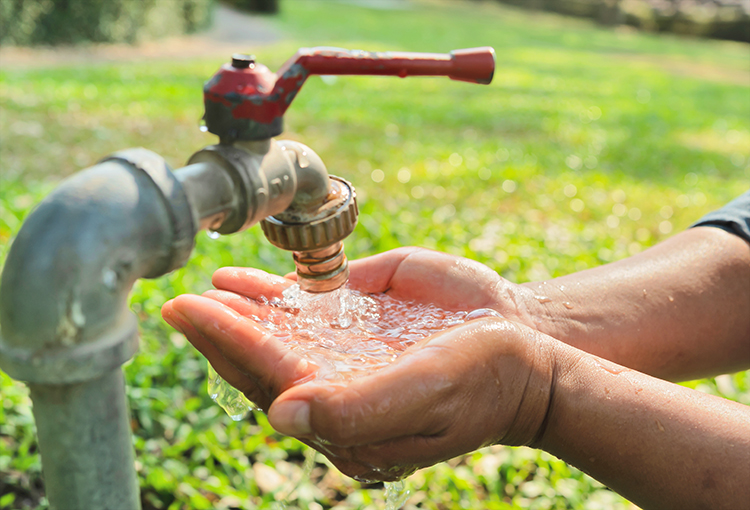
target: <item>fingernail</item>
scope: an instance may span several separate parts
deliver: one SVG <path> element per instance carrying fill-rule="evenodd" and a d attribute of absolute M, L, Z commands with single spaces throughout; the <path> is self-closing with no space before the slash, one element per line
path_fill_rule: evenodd
<path fill-rule="evenodd" d="M 312 431 L 310 424 L 310 407 L 307 402 L 291 400 L 273 405 L 270 410 L 269 415 L 269 420 L 274 429 L 280 433 L 290 436 L 301 436 L 310 434 Z"/>

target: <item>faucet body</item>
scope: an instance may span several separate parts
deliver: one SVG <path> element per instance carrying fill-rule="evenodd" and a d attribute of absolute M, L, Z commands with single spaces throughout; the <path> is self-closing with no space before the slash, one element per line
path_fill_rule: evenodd
<path fill-rule="evenodd" d="M 143 148 L 118 152 L 61 183 L 27 218 L 9 250 L 0 281 L 0 367 L 12 377 L 28 383 L 33 404 L 48 499 L 52 510 L 83 509 L 135 510 L 140 508 L 123 375 L 120 367 L 137 351 L 137 321 L 126 302 L 135 279 L 158 277 L 184 265 L 193 249 L 195 234 L 204 229 L 230 235 L 260 222 L 271 244 L 293 252 L 302 289 L 321 292 L 338 288 L 347 280 L 348 270 L 342 242 L 355 228 L 358 213 L 354 188 L 343 179 L 329 176 L 321 159 L 309 148 L 297 142 L 272 139 L 281 131 L 283 113 L 309 74 L 388 74 L 401 76 L 447 74 L 452 78 L 488 84 L 495 66 L 491 49 L 460 50 L 449 55 L 421 54 L 381 54 L 321 48 L 301 51 L 275 75 L 245 58 L 237 58 L 213 77 L 204 87 L 207 130 L 219 135 L 220 143 L 196 152 L 185 167 L 172 171 L 160 156 Z"/>

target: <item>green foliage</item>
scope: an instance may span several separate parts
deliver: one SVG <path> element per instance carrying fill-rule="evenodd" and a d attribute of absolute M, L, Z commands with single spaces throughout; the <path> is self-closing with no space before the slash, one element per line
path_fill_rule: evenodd
<path fill-rule="evenodd" d="M 22 0 L 0 0 L 0 44 L 21 45 L 60 44 L 72 44 L 84 42 L 119 42 L 134 43 L 142 40 L 193 32 L 206 27 L 211 19 L 213 0 L 150 0 L 145 2 L 141 0 L 68 0 L 63 2 L 51 0 L 26 1 Z"/>
<path fill-rule="evenodd" d="M 284 9 L 276 23 L 295 40 L 255 50 L 261 60 L 274 70 L 299 46 L 325 45 L 382 50 L 447 51 L 455 48 L 488 45 L 496 48 L 498 67 L 494 83 L 488 87 L 436 79 L 342 77 L 308 80 L 286 117 L 287 136 L 314 147 L 333 172 L 354 183 L 361 199 L 361 221 L 346 244 L 348 257 L 355 258 L 403 245 L 422 245 L 478 259 L 514 281 L 544 279 L 619 259 L 651 246 L 747 189 L 750 176 L 750 95 L 747 88 L 747 46 L 603 30 L 583 21 L 518 11 L 487 3 L 417 2 L 408 10 L 372 10 L 341 3 L 301 0 Z M 273 248 L 257 228 L 213 241 L 202 234 L 187 266 L 161 279 L 137 282 L 130 303 L 139 318 L 142 338 L 140 352 L 125 366 L 144 509 L 267 508 L 288 497 L 290 508 L 383 508 L 381 486 L 363 486 L 337 473 L 319 454 L 309 480 L 302 475 L 303 445 L 273 432 L 262 413 L 234 423 L 205 395 L 205 361 L 158 317 L 161 304 L 178 293 L 206 291 L 215 268 L 241 264 L 284 274 L 294 268 L 290 255 Z M 202 110 L 200 87 L 222 61 L 128 63 L 0 70 L 0 262 L 28 212 L 60 179 L 114 151 L 128 146 L 148 146 L 179 167 L 191 153 L 215 140 L 197 129 Z M 633 508 L 630 504 L 579 471 L 544 453 L 521 448 L 492 447 L 416 473 L 407 484 L 413 492 L 406 509 Z M 0 508 L 45 508 L 30 404 L 25 387 L 0 373 Z M 750 374 L 744 373 L 688 383 L 691 387 L 750 404 Z"/>

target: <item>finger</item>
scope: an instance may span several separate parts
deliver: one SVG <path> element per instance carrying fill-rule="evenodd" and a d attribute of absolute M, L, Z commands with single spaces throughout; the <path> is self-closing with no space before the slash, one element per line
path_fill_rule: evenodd
<path fill-rule="evenodd" d="M 261 388 L 273 397 L 304 379 L 313 376 L 318 367 L 288 349 L 286 345 L 250 319 L 244 317 L 222 303 L 201 296 L 181 295 L 174 299 L 172 306 L 173 310 L 182 316 L 200 333 L 236 368 L 241 372 L 256 379 Z"/>
<path fill-rule="evenodd" d="M 257 318 L 261 320 L 265 319 L 271 311 L 268 306 L 262 305 L 253 299 L 247 297 L 236 293 L 222 290 L 210 290 L 201 294 L 205 297 L 210 298 L 223 304 L 234 310 L 238 313 L 246 317 Z"/>
<path fill-rule="evenodd" d="M 356 379 L 344 385 L 328 385 L 316 382 L 294 387 L 277 398 L 269 410 L 269 420 L 277 431 L 291 435 L 306 431 L 342 448 L 385 442 L 410 436 L 441 437 L 459 417 L 471 419 L 467 414 L 472 405 L 485 406 L 488 416 L 494 412 L 499 390 L 496 385 L 487 383 L 487 377 L 492 376 L 491 367 L 487 365 L 485 355 L 500 338 L 516 327 L 508 321 L 487 319 L 463 324 L 436 335 L 408 350 L 392 364 L 370 375 Z M 481 442 L 491 435 L 495 424 L 488 419 L 487 423 L 476 429 L 477 435 L 470 440 Z M 475 354 L 477 350 L 484 352 L 480 357 Z"/>
<path fill-rule="evenodd" d="M 414 472 L 420 466 L 395 465 L 387 469 L 381 468 L 364 460 L 357 460 L 353 454 L 354 449 L 344 449 L 325 444 L 317 440 L 300 438 L 300 441 L 309 447 L 314 449 L 326 456 L 331 463 L 335 465 L 338 470 L 347 475 L 361 482 L 368 483 L 383 481 L 395 481 L 406 477 Z"/>
<path fill-rule="evenodd" d="M 162 315 L 165 321 L 184 335 L 190 342 L 208 361 L 217 373 L 232 386 L 244 393 L 251 400 L 266 411 L 272 400 L 259 389 L 253 380 L 238 370 L 200 333 L 187 321 L 172 309 L 172 299 L 162 306 Z"/>
<path fill-rule="evenodd" d="M 349 268 L 350 272 L 349 283 L 352 287 L 365 292 L 384 292 L 389 289 L 391 285 L 391 281 L 399 266 L 405 259 L 414 253 L 424 249 L 413 247 L 402 247 L 379 254 L 349 262 Z"/>
<path fill-rule="evenodd" d="M 294 282 L 285 278 L 254 268 L 226 267 L 218 269 L 213 275 L 212 280 L 213 285 L 218 289 L 234 292 L 255 299 L 263 297 L 267 299 L 278 298 L 282 298 L 282 293 L 287 287 L 291 286 Z"/>
<path fill-rule="evenodd" d="M 269 420 L 272 426 L 281 433 L 297 437 L 313 434 L 339 447 L 348 447 L 390 440 L 415 434 L 432 435 L 440 433 L 444 424 L 432 420 L 441 409 L 440 399 L 450 388 L 440 372 L 440 365 L 435 359 L 439 353 L 425 349 L 412 356 L 404 355 L 391 365 L 378 371 L 372 375 L 359 378 L 344 385 L 333 385 L 315 382 L 293 388 L 279 396 L 269 410 Z"/>
<path fill-rule="evenodd" d="M 408 254 L 398 265 L 391 278 L 388 292 L 392 297 L 436 304 L 444 308 L 454 310 L 469 310 L 487 306 L 495 295 L 494 290 L 501 279 L 499 275 L 487 266 L 472 260 L 427 249 L 417 249 Z"/>

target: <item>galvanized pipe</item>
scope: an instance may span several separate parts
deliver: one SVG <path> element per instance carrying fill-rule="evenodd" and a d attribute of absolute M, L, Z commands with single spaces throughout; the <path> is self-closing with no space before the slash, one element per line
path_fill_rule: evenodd
<path fill-rule="evenodd" d="M 127 308 L 127 295 L 138 277 L 156 277 L 183 265 L 191 250 L 195 233 L 189 201 L 180 186 L 159 155 L 139 149 L 119 153 L 65 181 L 30 214 L 9 251 L 0 288 L 0 367 L 11 376 L 30 384 L 48 499 L 52 510 L 98 509 L 137 510 L 140 506 L 121 365 L 137 350 L 137 322 Z"/>
<path fill-rule="evenodd" d="M 328 196 L 330 185 L 323 163 L 311 150 L 294 142 L 281 143 L 270 140 L 209 147 L 195 154 L 187 166 L 172 173 L 160 156 L 140 148 L 117 153 L 68 179 L 38 205 L 25 222 L 9 251 L 0 284 L 0 367 L 12 377 L 29 383 L 36 422 L 47 495 L 51 510 L 140 510 L 140 504 L 122 371 L 120 367 L 137 351 L 137 321 L 127 307 L 127 296 L 137 278 L 156 278 L 184 265 L 192 249 L 196 232 L 207 227 L 226 234 L 242 230 L 295 204 L 301 212 Z"/>
<path fill-rule="evenodd" d="M 52 508 L 60 510 L 104 509 L 141 509 L 134 459 L 122 371 L 118 367 L 95 379 L 71 385 L 48 385 L 30 384 L 30 389 L 40 448 L 42 452 L 46 494 Z"/>

